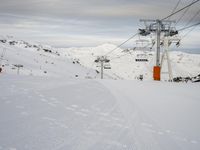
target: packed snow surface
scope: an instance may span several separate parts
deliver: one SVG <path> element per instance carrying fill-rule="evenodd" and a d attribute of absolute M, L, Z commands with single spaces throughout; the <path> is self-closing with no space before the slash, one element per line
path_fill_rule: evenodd
<path fill-rule="evenodd" d="M 10 75 L 1 75 L 0 80 L 1 85 L 0 88 L 1 93 L 0 104 L 0 148 L 4 150 L 34 150 L 38 149 L 47 150 L 64 150 L 68 149 L 81 150 L 103 150 L 163 150 L 199 150 L 200 146 L 200 93 L 199 95 L 200 84 L 188 84 L 130 81 L 92 80 L 61 78 L 56 78 Z"/>

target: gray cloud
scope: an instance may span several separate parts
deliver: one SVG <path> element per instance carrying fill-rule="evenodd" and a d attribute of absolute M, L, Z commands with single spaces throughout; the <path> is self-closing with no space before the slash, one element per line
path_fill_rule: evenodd
<path fill-rule="evenodd" d="M 171 12 L 175 4 L 174 0 L 162 0 L 164 1 L 155 0 L 151 1 L 147 0 L 85 0 L 15 0 L 1 0 L 0 5 L 0 33 L 5 34 L 11 34 L 18 37 L 30 39 L 52 43 L 57 46 L 59 45 L 54 43 L 55 39 L 59 39 L 61 41 L 56 40 L 59 44 L 68 46 L 74 44 L 74 46 L 83 44 L 84 45 L 90 45 L 89 41 L 91 41 L 91 45 L 107 42 L 109 40 L 117 43 L 124 38 L 128 37 L 136 32 L 139 26 L 143 26 L 139 21 L 140 18 L 150 18 L 155 19 L 164 17 Z M 198 10 L 200 5 L 198 4 L 191 8 L 182 21 L 178 24 L 180 27 L 184 25 L 194 13 Z M 188 0 L 182 0 L 179 8 L 189 3 Z M 172 19 L 178 18 L 181 14 L 172 17 Z M 198 16 L 193 22 L 200 20 Z"/>
<path fill-rule="evenodd" d="M 150 16 L 151 15 L 158 15 L 157 11 L 158 13 L 159 11 L 159 15 L 163 15 L 169 12 L 169 7 L 173 6 L 174 5 L 169 5 L 169 1 L 174 2 L 171 0 L 169 0 L 161 3 L 156 0 L 152 2 L 153 1 L 149 2 L 148 0 L 136 1 L 138 0 L 108 0 L 110 1 L 104 0 L 89 0 L 85 1 L 81 0 L 73 0 L 75 1 L 67 0 L 25 0 L 27 1 L 21 0 L 12 0 L 14 1 L 1 0 L 0 11 L 0 12 L 5 13 L 5 12 L 9 13 L 13 13 L 35 15 L 51 16 L 60 17 L 81 17 L 92 18 L 96 17 L 99 18 L 103 17 L 107 18 L 114 17 L 128 17 L 133 16 L 131 17 L 146 15 Z"/>

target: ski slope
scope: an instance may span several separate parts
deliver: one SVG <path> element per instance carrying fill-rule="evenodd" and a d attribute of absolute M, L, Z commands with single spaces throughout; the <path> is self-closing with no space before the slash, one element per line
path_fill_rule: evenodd
<path fill-rule="evenodd" d="M 107 72 L 106 80 L 98 80 L 99 76 L 96 71 L 90 68 L 91 64 L 95 57 L 101 53 L 102 46 L 86 51 L 89 48 L 82 48 L 83 51 L 71 49 L 70 52 L 65 50 L 63 51 L 46 46 L 19 41 L 12 38 L 6 38 L 7 42 L 5 43 L 0 42 L 0 46 L 1 50 L 5 48 L 6 52 L 2 60 L 3 70 L 0 76 L 0 149 L 5 150 L 93 150 L 187 150 L 200 150 L 200 93 L 199 95 L 200 84 L 187 83 L 179 83 L 157 82 L 150 81 L 122 80 L 109 80 L 121 76 L 127 79 L 132 79 L 131 70 L 132 63 L 123 66 L 124 71 L 120 70 L 117 73 L 117 67 L 115 74 Z M 187 67 L 191 74 L 198 72 L 199 56 L 176 52 L 177 53 L 174 57 L 174 61 L 181 57 L 180 63 L 183 67 Z M 17 68 L 12 64 L 20 64 L 23 66 L 17 75 Z M 116 46 L 110 45 L 104 45 L 105 50 L 103 53 L 107 52 L 107 46 L 111 49 Z M 119 64 L 127 61 L 130 56 L 126 55 Z M 182 70 L 180 67 L 178 72 L 182 74 Z M 115 56 L 119 55 L 117 51 Z M 91 56 L 87 55 L 92 52 Z M 193 58 L 191 61 L 186 60 Z M 14 41 L 14 45 L 10 44 Z M 130 62 L 134 60 L 130 58 Z"/>
<path fill-rule="evenodd" d="M 8 74 L 17 74 L 18 72 L 18 68 L 14 66 L 19 64 L 24 66 L 19 70 L 19 75 L 38 76 L 53 77 L 57 77 L 57 78 L 65 76 L 72 78 L 85 78 L 86 75 L 89 70 L 91 76 L 94 77 L 96 76 L 96 72 L 94 70 L 86 68 L 82 66 L 77 61 L 73 59 L 67 59 L 66 57 L 62 56 L 58 53 L 56 49 L 49 46 L 26 42 L 22 40 L 18 40 L 12 37 L 8 38 L 9 37 L 0 37 L 0 40 L 5 40 L 6 42 L 4 43 L 0 41 L 0 56 L 1 56 L 4 49 L 5 49 L 5 53 L 2 59 L 1 58 L 1 63 L 0 65 L 3 65 L 3 73 Z"/>
<path fill-rule="evenodd" d="M 199 150 L 200 146 L 200 126 L 199 111 L 200 103 L 199 84 L 180 84 L 153 82 L 98 80 L 72 79 L 68 78 L 53 78 L 29 76 L 5 75 L 0 76 L 0 89 L 1 93 L 0 108 L 0 148 L 4 150 L 33 150 L 37 149 L 48 150 L 64 150 L 68 149 L 81 150 L 88 150 L 92 149 L 101 150 L 152 150 L 189 150 Z"/>

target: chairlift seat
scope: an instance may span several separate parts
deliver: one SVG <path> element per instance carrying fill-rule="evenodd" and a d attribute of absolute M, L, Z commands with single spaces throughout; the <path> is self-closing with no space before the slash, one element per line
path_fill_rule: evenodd
<path fill-rule="evenodd" d="M 104 69 L 111 69 L 111 66 L 104 66 Z"/>
<path fill-rule="evenodd" d="M 148 59 L 137 59 L 139 58 L 135 59 L 136 62 L 148 62 Z"/>

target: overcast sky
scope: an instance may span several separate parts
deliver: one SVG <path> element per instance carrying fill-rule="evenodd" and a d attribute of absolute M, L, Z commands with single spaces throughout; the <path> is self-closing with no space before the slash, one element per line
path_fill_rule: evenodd
<path fill-rule="evenodd" d="M 93 46 L 105 43 L 110 43 L 119 44 L 137 32 L 138 28 L 142 28 L 144 27 L 143 23 L 139 22 L 139 19 L 160 19 L 171 13 L 178 1 L 179 0 L 0 0 L 0 35 L 12 35 L 20 39 L 49 44 L 58 47 L 83 46 Z M 183 46 L 189 48 L 196 48 L 200 47 L 200 28 L 198 25 L 183 41 Z M 194 5 L 195 6 L 190 7 L 186 14 L 177 25 L 177 28 L 183 28 L 188 22 L 188 20 L 198 12 L 200 8 L 200 2 Z M 193 0 L 182 0 L 177 9 L 179 9 L 190 3 Z M 199 13 L 190 24 L 192 24 L 200 21 L 200 15 Z M 170 19 L 177 19 L 184 13 L 182 12 Z M 184 31 L 179 35 L 183 35 L 188 31 Z M 134 41 L 131 42 L 134 46 Z"/>

